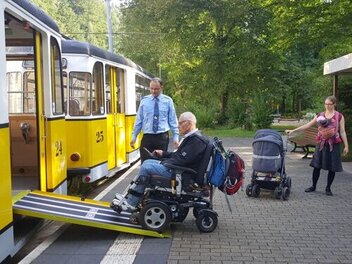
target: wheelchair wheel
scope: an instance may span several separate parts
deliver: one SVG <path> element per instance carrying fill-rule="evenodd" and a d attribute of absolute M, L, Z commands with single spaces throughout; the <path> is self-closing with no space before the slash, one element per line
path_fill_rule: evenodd
<path fill-rule="evenodd" d="M 148 203 L 141 209 L 139 217 L 140 221 L 139 221 L 143 228 L 150 230 L 156 231 L 157 232 L 161 232 L 165 230 L 169 225 L 171 220 L 171 212 L 168 206 L 165 204 L 161 202 L 152 202 Z"/>
<path fill-rule="evenodd" d="M 200 232 L 207 233 L 214 231 L 217 226 L 218 221 L 217 216 L 217 215 L 214 211 L 208 210 L 200 210 L 199 213 L 198 217 L 196 219 L 196 225 Z"/>

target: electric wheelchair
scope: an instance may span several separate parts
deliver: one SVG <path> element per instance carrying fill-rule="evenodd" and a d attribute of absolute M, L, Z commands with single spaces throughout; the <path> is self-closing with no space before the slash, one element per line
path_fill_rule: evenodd
<path fill-rule="evenodd" d="M 137 207 L 136 211 L 131 214 L 131 222 L 139 224 L 146 229 L 161 232 L 168 228 L 171 222 L 183 222 L 187 216 L 191 207 L 193 210 L 193 215 L 196 219 L 196 224 L 200 232 L 210 233 L 217 227 L 218 219 L 218 215 L 213 209 L 213 187 L 208 182 L 208 174 L 211 168 L 213 160 L 214 145 L 212 140 L 204 138 L 207 145 L 197 171 L 186 167 L 175 166 L 171 164 L 162 163 L 172 171 L 172 176 L 171 180 L 157 175 L 150 176 L 147 185 L 143 198 Z M 150 158 L 155 158 L 150 153 Z M 132 180 L 131 184 L 135 183 Z"/>

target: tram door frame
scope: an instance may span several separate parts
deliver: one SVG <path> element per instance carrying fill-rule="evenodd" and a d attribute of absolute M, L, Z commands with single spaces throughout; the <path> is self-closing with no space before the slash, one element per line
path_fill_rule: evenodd
<path fill-rule="evenodd" d="M 110 65 L 106 65 L 106 74 L 109 74 L 110 96 L 110 102 L 106 102 L 110 105 L 111 109 L 107 115 L 108 125 L 107 130 L 109 143 L 108 141 L 108 169 L 110 170 L 120 166 L 126 162 L 126 146 L 125 139 L 126 141 L 125 132 L 125 115 L 123 112 L 124 107 L 124 103 L 123 99 L 124 97 L 122 93 L 123 89 L 123 74 L 124 70 Z M 106 107 L 109 109 L 109 106 Z"/>
<path fill-rule="evenodd" d="M 52 86 L 57 85 L 55 81 L 60 74 L 55 71 L 62 71 L 61 58 L 61 49 L 59 45 L 58 37 L 44 30 L 39 30 L 28 23 L 25 17 L 16 18 L 9 14 L 10 19 L 16 21 L 13 30 L 24 30 L 30 31 L 32 37 L 27 37 L 29 43 L 23 43 L 24 46 L 32 47 L 33 51 L 31 56 L 24 55 L 14 52 L 13 55 L 15 61 L 22 62 L 22 68 L 18 69 L 22 77 L 24 72 L 29 72 L 33 71 L 34 77 L 33 89 L 34 97 L 32 104 L 33 110 L 29 109 L 28 114 L 25 109 L 15 110 L 13 114 L 8 113 L 9 119 L 11 141 L 10 145 L 12 154 L 11 161 L 12 165 L 11 169 L 12 181 L 15 182 L 15 177 L 20 176 L 34 176 L 31 180 L 20 178 L 16 179 L 17 183 L 12 186 L 13 191 L 32 189 L 37 189 L 43 191 L 52 191 L 67 194 L 66 181 L 66 159 L 65 155 L 66 141 L 66 136 L 64 128 L 64 114 L 62 110 L 56 111 L 63 107 L 62 90 L 62 76 L 59 88 Z M 21 90 L 15 89 L 15 92 L 25 93 L 24 85 L 28 85 L 21 76 Z M 22 47 L 14 37 L 14 44 L 9 43 L 6 47 Z M 53 49 L 61 60 L 58 60 L 60 64 L 55 64 L 57 59 L 53 57 Z M 23 103 L 25 98 L 23 94 L 19 101 Z M 23 125 L 28 126 L 28 130 L 22 130 Z M 30 162 L 31 156 L 35 155 L 37 157 Z M 15 25 L 24 25 L 26 26 L 22 29 Z M 20 146 L 24 143 L 25 149 Z M 22 151 L 27 151 L 27 154 L 23 154 Z M 12 61 L 11 57 L 6 61 Z M 33 147 L 35 151 L 33 154 Z M 18 31 L 17 34 L 22 32 Z"/>
<path fill-rule="evenodd" d="M 10 67 L 9 73 L 16 72 L 21 76 L 19 86 L 14 90 L 10 90 L 9 81 L 6 85 L 8 95 L 6 98 L 10 104 L 10 92 L 19 93 L 21 102 L 23 108 L 21 112 L 15 107 L 13 113 L 8 113 L 10 132 L 11 164 L 11 182 L 17 182 L 16 186 L 12 185 L 11 190 L 32 189 L 32 188 L 46 190 L 46 174 L 47 170 L 46 166 L 45 131 L 45 126 L 42 120 L 42 113 L 44 113 L 43 76 L 42 72 L 44 60 L 43 59 L 43 32 L 37 30 L 30 25 L 20 29 L 17 25 L 27 25 L 26 19 L 22 17 L 17 18 L 7 13 L 9 20 L 16 24 L 11 28 L 15 31 L 22 30 L 30 31 L 32 36 L 27 38 L 30 41 L 18 43 L 14 37 L 14 44 L 6 43 L 6 47 L 26 46 L 32 47 L 33 51 L 32 56 L 24 55 L 15 52 L 11 54 L 15 57 L 6 59 L 6 63 L 14 59 L 16 67 Z M 33 72 L 34 78 L 34 100 L 30 102 L 27 110 L 25 109 L 24 102 L 25 98 L 29 99 L 27 87 L 30 83 L 24 76 Z M 14 181 L 15 177 L 19 177 L 20 173 L 24 177 Z M 30 176 L 35 176 L 30 181 L 25 179 Z M 34 109 L 34 113 L 30 109 L 31 103 Z M 35 153 L 29 153 L 34 149 Z M 31 156 L 35 155 L 35 158 L 31 158 Z M 22 153 L 25 150 L 26 154 Z M 5 39 L 9 41 L 12 39 Z"/>

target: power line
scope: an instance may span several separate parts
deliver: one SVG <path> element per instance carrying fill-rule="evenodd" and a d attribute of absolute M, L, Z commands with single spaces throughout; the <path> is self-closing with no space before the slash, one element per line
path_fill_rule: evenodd
<path fill-rule="evenodd" d="M 124 34 L 147 35 L 164 35 L 168 33 L 162 33 L 150 32 L 144 33 L 146 32 L 112 32 L 111 34 L 116 35 L 120 34 Z M 62 34 L 67 35 L 67 34 L 74 35 L 83 35 L 87 34 L 98 35 L 106 35 L 110 33 L 107 32 L 67 32 Z"/>

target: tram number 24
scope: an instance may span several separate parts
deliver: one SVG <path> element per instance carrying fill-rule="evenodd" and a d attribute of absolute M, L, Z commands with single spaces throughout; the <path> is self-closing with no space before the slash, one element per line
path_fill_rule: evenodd
<path fill-rule="evenodd" d="M 96 134 L 96 143 L 99 143 L 104 141 L 104 135 L 103 131 L 97 131 Z"/>
<path fill-rule="evenodd" d="M 61 156 L 63 153 L 63 149 L 62 145 L 63 145 L 61 140 L 59 140 L 55 142 L 55 148 L 56 156 Z"/>

